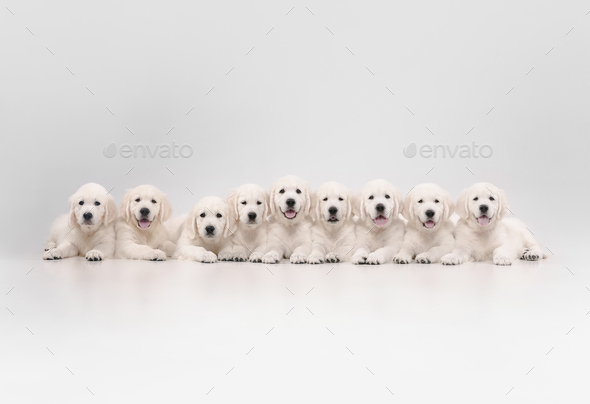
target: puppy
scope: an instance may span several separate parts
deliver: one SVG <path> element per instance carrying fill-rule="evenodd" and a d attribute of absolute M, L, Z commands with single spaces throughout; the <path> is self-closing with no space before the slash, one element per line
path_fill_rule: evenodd
<path fill-rule="evenodd" d="M 400 264 L 409 264 L 415 256 L 416 263 L 428 264 L 440 261 L 443 255 L 450 253 L 454 247 L 454 225 L 450 218 L 454 211 L 454 204 L 448 193 L 436 184 L 429 183 L 416 186 L 404 197 L 404 205 L 403 216 L 408 220 L 402 246 L 400 252 L 394 256 L 394 262 Z"/>
<path fill-rule="evenodd" d="M 308 183 L 294 176 L 285 176 L 276 181 L 271 187 L 270 202 L 271 215 L 269 222 L 267 253 L 262 257 L 262 262 L 268 264 L 279 263 L 283 257 L 289 258 L 291 263 L 296 264 L 306 263 L 307 257 L 311 251 L 311 231 L 312 221 L 309 215 L 311 207 L 311 196 Z"/>
<path fill-rule="evenodd" d="M 312 196 L 312 207 L 311 214 L 314 221 L 311 232 L 312 242 L 312 251 L 307 261 L 311 264 L 319 264 L 325 261 L 334 263 L 347 260 L 355 245 L 355 225 L 352 219 L 352 203 L 354 198 L 352 192 L 343 185 L 336 182 L 325 182 Z"/>
<path fill-rule="evenodd" d="M 460 217 L 455 230 L 456 245 L 452 253 L 443 256 L 441 262 L 446 265 L 454 265 L 469 261 L 481 261 L 492 260 L 495 265 L 511 265 L 515 259 L 535 260 L 546 258 L 540 246 L 522 222 L 514 218 L 504 219 L 510 209 L 504 191 L 489 183 L 477 183 L 463 191 L 457 201 L 456 212 Z"/>
<path fill-rule="evenodd" d="M 268 214 L 268 196 L 264 189 L 257 185 L 251 184 L 245 184 L 231 191 L 227 199 L 230 210 L 235 220 L 232 227 L 235 228 L 231 237 L 233 248 L 232 252 L 234 261 L 242 261 L 261 262 L 266 251 L 268 224 L 267 220 Z"/>
<path fill-rule="evenodd" d="M 356 251 L 350 260 L 354 264 L 383 264 L 393 262 L 393 257 L 401 248 L 404 232 L 404 222 L 399 218 L 399 214 L 403 212 L 403 198 L 401 192 L 386 180 L 373 180 L 365 185 L 358 194 L 356 203 L 357 215 L 359 219 L 356 225 Z"/>
<path fill-rule="evenodd" d="M 181 234 L 175 251 L 173 257 L 180 260 L 189 260 L 207 263 L 213 263 L 217 262 L 218 258 L 223 261 L 228 261 L 233 259 L 232 250 L 232 244 L 228 238 L 229 214 L 229 206 L 225 201 L 220 198 L 211 196 L 203 198 L 194 206 L 185 223 L 185 227 Z"/>
<path fill-rule="evenodd" d="M 93 183 L 88 183 L 79 188 L 69 199 L 70 210 L 68 215 L 61 216 L 54 221 L 48 237 L 43 258 L 47 260 L 66 258 L 74 256 L 84 256 L 89 261 L 98 261 L 115 256 L 115 232 L 113 222 L 117 216 L 117 208 L 114 199 L 103 186 Z"/>
<path fill-rule="evenodd" d="M 163 261 L 174 252 L 176 245 L 172 242 L 164 223 L 172 216 L 172 208 L 165 194 L 155 187 L 150 185 L 143 185 L 127 191 L 120 207 L 121 215 L 115 225 L 117 237 L 116 258 L 139 259 L 157 261 Z"/>

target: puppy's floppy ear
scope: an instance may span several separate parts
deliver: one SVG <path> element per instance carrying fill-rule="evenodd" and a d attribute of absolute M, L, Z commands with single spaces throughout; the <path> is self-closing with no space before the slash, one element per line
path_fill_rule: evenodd
<path fill-rule="evenodd" d="M 125 194 L 122 202 L 120 208 L 120 213 L 124 219 L 125 221 L 129 221 L 131 217 L 131 198 L 132 196 L 131 191 L 133 190 L 127 190 Z"/>
<path fill-rule="evenodd" d="M 353 212 L 353 206 L 354 200 L 353 202 L 354 197 L 353 193 L 349 190 L 346 190 L 345 194 L 346 196 L 347 209 L 346 220 L 350 220 L 352 218 Z"/>
<path fill-rule="evenodd" d="M 509 206 L 506 195 L 504 190 L 498 189 L 496 189 L 497 193 L 499 210 L 498 211 L 498 219 L 500 220 L 507 216 L 509 212 Z"/>
<path fill-rule="evenodd" d="M 404 198 L 402 215 L 406 220 L 410 221 L 414 219 L 415 217 L 413 202 L 412 194 L 411 192 Z"/>
<path fill-rule="evenodd" d="M 160 197 L 161 201 L 161 205 L 159 215 L 160 223 L 166 222 L 167 221 L 171 218 L 172 214 L 172 208 L 166 194 L 162 193 L 161 193 Z"/>
<path fill-rule="evenodd" d="M 311 212 L 311 216 L 314 221 L 318 221 L 320 217 L 321 214 L 320 209 L 320 205 L 318 196 L 317 191 L 311 194 L 311 200 L 312 207 Z"/>
<path fill-rule="evenodd" d="M 443 196 L 443 205 L 444 209 L 443 212 L 443 217 L 446 221 L 447 220 L 451 217 L 455 210 L 455 207 L 452 199 L 449 194 L 445 192 Z"/>
<path fill-rule="evenodd" d="M 276 186 L 274 183 L 271 187 L 269 198 L 269 201 L 270 211 L 273 216 L 276 212 L 275 199 L 276 190 Z"/>
<path fill-rule="evenodd" d="M 459 216 L 465 220 L 467 220 L 469 216 L 469 198 L 470 190 L 466 189 L 461 192 L 461 193 L 459 197 L 456 202 L 455 211 Z"/>
<path fill-rule="evenodd" d="M 197 235 L 198 231 L 197 224 L 196 210 L 194 208 L 193 210 L 188 216 L 185 223 L 185 227 L 187 231 L 188 235 L 190 239 L 195 239 Z"/>
<path fill-rule="evenodd" d="M 238 203 L 238 196 L 237 189 L 231 189 L 229 193 L 227 199 L 226 197 L 226 201 L 229 206 L 230 211 L 233 216 L 235 220 L 239 220 Z"/>
<path fill-rule="evenodd" d="M 224 238 L 228 237 L 230 222 L 230 206 L 228 205 L 224 207 L 225 214 L 224 215 L 225 220 L 224 221 L 224 229 L 223 236 Z"/>
<path fill-rule="evenodd" d="M 396 188 L 392 188 L 392 192 L 394 199 L 394 209 L 393 213 L 395 219 L 399 219 L 399 215 L 401 214 L 403 215 L 405 210 L 404 205 L 403 196 L 400 190 Z"/>
<path fill-rule="evenodd" d="M 309 185 L 310 184 L 305 183 L 303 187 L 303 191 L 305 195 L 305 200 L 306 204 L 305 213 L 310 216 L 312 206 L 311 197 L 311 191 Z"/>
<path fill-rule="evenodd" d="M 109 194 L 108 193 L 105 207 L 105 211 L 103 221 L 103 223 L 105 226 L 113 222 L 116 218 L 118 214 L 116 203 L 113 196 Z"/>
<path fill-rule="evenodd" d="M 361 190 L 356 197 L 355 200 L 354 207 L 355 205 L 356 214 L 362 221 L 366 220 L 365 201 L 365 193 Z"/>
<path fill-rule="evenodd" d="M 270 197 L 269 193 L 268 192 L 264 192 L 263 197 L 263 219 L 265 220 L 267 219 L 269 215 Z"/>
<path fill-rule="evenodd" d="M 68 228 L 71 229 L 76 223 L 77 222 L 75 212 L 75 206 L 77 199 L 78 199 L 76 194 L 74 194 L 68 199 L 69 205 L 70 205 L 68 219 Z"/>

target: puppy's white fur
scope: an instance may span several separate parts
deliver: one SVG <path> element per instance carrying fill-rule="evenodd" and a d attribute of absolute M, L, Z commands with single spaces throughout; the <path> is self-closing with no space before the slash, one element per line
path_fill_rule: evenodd
<path fill-rule="evenodd" d="M 79 188 L 69 199 L 70 210 L 68 215 L 61 216 L 54 221 L 48 237 L 43 258 L 49 260 L 65 258 L 75 256 L 83 256 L 90 261 L 97 261 L 107 258 L 113 258 L 115 251 L 115 232 L 113 223 L 117 216 L 117 207 L 113 197 L 107 191 L 104 187 L 94 183 L 88 183 Z M 85 219 L 83 214 L 92 214 L 91 219 Z"/>
<path fill-rule="evenodd" d="M 456 245 L 452 253 L 443 256 L 441 262 L 447 265 L 454 265 L 469 261 L 487 261 L 491 260 L 497 265 L 511 265 L 513 261 L 518 259 L 533 260 L 544 258 L 543 250 L 522 222 L 514 218 L 504 219 L 509 212 L 509 206 L 504 191 L 489 183 L 477 183 L 462 192 L 456 203 L 456 211 L 460 218 L 457 224 L 455 233 Z M 482 210 L 483 205 L 487 206 L 487 210 Z"/>
<path fill-rule="evenodd" d="M 394 262 L 400 264 L 410 263 L 414 257 L 417 263 L 428 264 L 438 262 L 446 254 L 452 252 L 455 243 L 454 236 L 454 225 L 450 218 L 454 211 L 454 204 L 448 193 L 438 185 L 430 183 L 416 185 L 405 197 L 403 215 L 407 220 L 403 243 L 400 252 L 394 256 Z"/>
<path fill-rule="evenodd" d="M 165 260 L 167 256 L 171 256 L 176 246 L 171 240 L 164 223 L 171 218 L 172 210 L 171 206 L 165 194 L 155 187 L 150 185 L 141 185 L 126 192 L 120 207 L 121 215 L 114 225 L 117 233 L 116 258 L 139 259 L 157 261 Z M 146 209 L 150 212 L 146 215 L 142 215 L 142 209 Z"/>
<path fill-rule="evenodd" d="M 262 262 L 268 264 L 279 263 L 282 258 L 287 258 L 294 264 L 306 263 L 307 258 L 311 251 L 311 231 L 312 221 L 310 216 L 311 202 L 311 194 L 308 183 L 295 176 L 285 176 L 276 181 L 271 187 L 270 200 L 271 215 L 269 222 L 267 253 L 262 257 Z"/>
<path fill-rule="evenodd" d="M 228 234 L 230 215 L 229 205 L 222 199 L 218 197 L 210 196 L 200 200 L 192 209 L 186 220 L 184 229 L 181 234 L 173 257 L 180 260 L 189 260 L 207 263 L 214 263 L 218 260 L 227 261 L 233 259 L 231 241 L 227 238 Z"/>
<path fill-rule="evenodd" d="M 351 259 L 352 264 L 383 264 L 393 262 L 393 257 L 401 248 L 404 232 L 404 222 L 399 218 L 399 214 L 403 212 L 403 196 L 399 190 L 386 180 L 373 180 L 365 185 L 358 193 L 355 204 L 357 216 L 360 218 L 356 224 L 356 243 L 355 252 Z"/>
<path fill-rule="evenodd" d="M 348 261 L 354 247 L 356 238 L 352 207 L 354 196 L 352 192 L 342 184 L 335 182 L 326 182 L 320 186 L 312 196 L 312 205 L 311 214 L 314 221 L 312 228 L 312 251 L 307 260 L 309 264 L 319 264 L 325 262 L 333 262 Z"/>
<path fill-rule="evenodd" d="M 266 251 L 268 227 L 268 223 L 267 218 L 269 214 L 269 197 L 264 189 L 257 185 L 253 184 L 244 184 L 238 188 L 230 191 L 227 201 L 230 208 L 230 213 L 233 219 L 231 229 L 233 233 L 230 237 L 233 245 L 233 250 L 232 252 L 234 261 L 242 261 L 261 262 Z"/>

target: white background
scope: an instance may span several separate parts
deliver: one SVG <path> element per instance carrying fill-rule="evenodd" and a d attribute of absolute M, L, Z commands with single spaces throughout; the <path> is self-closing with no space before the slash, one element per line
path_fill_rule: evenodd
<path fill-rule="evenodd" d="M 162 399 L 174 393 L 177 401 L 199 400 L 214 385 L 209 400 L 346 399 L 411 402 L 455 401 L 584 402 L 577 377 L 587 373 L 590 295 L 585 256 L 588 245 L 585 205 L 588 198 L 588 141 L 590 85 L 590 5 L 586 2 L 449 2 L 323 1 L 307 3 L 281 1 L 153 2 L 7 1 L 0 11 L 0 127 L 3 151 L 1 166 L 3 226 L 0 239 L 4 261 L 1 284 L 8 292 L 2 322 L 3 375 L 11 402 L 36 394 L 51 401 L 118 401 Z M 67 199 L 80 185 L 94 180 L 109 189 L 119 203 L 126 189 L 145 183 L 156 185 L 168 194 L 176 213 L 187 212 L 198 199 L 207 195 L 227 196 L 229 189 L 249 181 L 268 187 L 277 177 L 292 173 L 308 179 L 314 189 L 326 180 L 337 180 L 356 190 L 373 178 L 387 178 L 405 193 L 420 182 L 437 182 L 454 196 L 475 181 L 489 181 L 506 190 L 513 211 L 549 249 L 547 262 L 499 270 L 483 263 L 458 269 L 389 267 L 367 271 L 345 266 L 315 299 L 319 329 L 341 324 L 339 347 L 308 330 L 304 301 L 293 313 L 295 320 L 275 329 L 275 350 L 254 359 L 232 382 L 222 378 L 244 347 L 235 345 L 276 325 L 269 318 L 294 306 L 283 288 L 291 285 L 296 296 L 304 295 L 328 269 L 281 266 L 273 276 L 260 266 L 231 264 L 214 268 L 166 262 L 159 267 L 142 263 L 103 263 L 101 267 L 85 265 L 81 260 L 48 264 L 40 261 L 44 239 L 55 216 L 68 210 Z M 193 147 L 192 158 L 106 158 L 102 151 L 109 143 L 159 145 L 173 141 Z M 493 147 L 492 158 L 405 158 L 402 150 L 411 143 L 450 146 L 475 143 Z M 368 348 L 372 359 L 351 365 L 339 349 L 356 341 L 357 349 Z M 64 357 L 77 361 L 85 382 L 63 380 Z M 209 337 L 177 339 L 186 325 L 211 329 Z M 167 328 L 157 321 L 162 312 L 170 315 L 185 307 Z M 62 347 L 60 360 L 43 350 L 51 342 Z M 544 353 L 560 342 L 562 351 L 552 359 Z M 389 314 L 385 307 L 398 304 L 408 309 Z M 365 380 L 365 373 L 368 366 L 381 381 Z M 99 322 L 121 316 L 121 326 Z M 524 374 L 545 359 L 544 370 Z"/>

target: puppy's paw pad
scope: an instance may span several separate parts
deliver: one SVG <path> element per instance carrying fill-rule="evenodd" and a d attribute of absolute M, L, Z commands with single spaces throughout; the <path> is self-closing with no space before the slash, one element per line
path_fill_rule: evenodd
<path fill-rule="evenodd" d="M 307 262 L 307 258 L 305 255 L 301 254 L 292 254 L 290 258 L 290 262 L 293 264 L 303 264 Z"/>
<path fill-rule="evenodd" d="M 340 262 L 340 258 L 338 254 L 333 252 L 326 254 L 326 262 L 335 263 Z"/>
<path fill-rule="evenodd" d="M 238 261 L 238 259 L 234 259 L 234 256 L 230 253 L 223 252 L 225 253 L 219 253 L 218 259 L 221 261 Z"/>
<path fill-rule="evenodd" d="M 509 257 L 502 255 L 497 255 L 493 257 L 493 263 L 496 265 L 500 265 L 505 266 L 512 265 L 512 261 Z"/>
<path fill-rule="evenodd" d="M 264 255 L 260 253 L 255 252 L 250 255 L 249 260 L 251 262 L 262 262 L 263 257 Z"/>
<path fill-rule="evenodd" d="M 154 250 L 148 254 L 147 259 L 153 261 L 165 261 L 166 259 L 166 254 L 162 251 L 158 249 L 156 249 Z"/>
<path fill-rule="evenodd" d="M 103 253 L 97 250 L 92 250 L 88 252 L 85 257 L 87 261 L 102 261 L 104 256 Z"/>
<path fill-rule="evenodd" d="M 442 257 L 440 262 L 444 265 L 458 265 L 462 263 L 462 260 L 457 256 L 453 254 L 448 254 Z"/>
<path fill-rule="evenodd" d="M 280 258 L 278 254 L 278 253 L 273 252 L 269 252 L 262 257 L 262 262 L 266 264 L 275 264 L 279 262 L 280 262 Z"/>
<path fill-rule="evenodd" d="M 239 262 L 243 262 L 248 260 L 248 256 L 244 253 L 234 253 L 232 257 L 233 261 Z"/>
<path fill-rule="evenodd" d="M 542 259 L 543 255 L 543 253 L 539 251 L 533 250 L 526 250 L 522 257 L 521 258 L 522 260 L 535 261 Z"/>
<path fill-rule="evenodd" d="M 399 264 L 408 264 L 410 263 L 412 259 L 411 256 L 402 254 L 397 254 L 399 255 L 394 256 L 393 261 L 394 263 Z"/>
<path fill-rule="evenodd" d="M 212 252 L 208 251 L 204 253 L 201 259 L 201 262 L 204 263 L 213 263 L 217 262 L 217 255 Z"/>
<path fill-rule="evenodd" d="M 417 255 L 415 260 L 416 260 L 417 263 L 424 264 L 429 264 L 433 262 L 432 257 L 427 253 L 422 253 L 418 255 Z"/>

